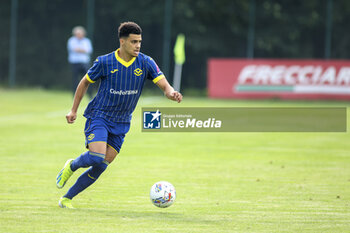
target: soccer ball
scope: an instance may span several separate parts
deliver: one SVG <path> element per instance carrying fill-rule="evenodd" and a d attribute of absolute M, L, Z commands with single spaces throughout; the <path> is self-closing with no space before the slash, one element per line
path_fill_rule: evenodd
<path fill-rule="evenodd" d="M 151 187 L 150 194 L 150 199 L 153 204 L 158 207 L 163 208 L 170 207 L 168 206 L 172 205 L 175 200 L 176 196 L 176 192 L 174 186 L 168 182 L 164 181 L 161 181 L 156 183 Z"/>

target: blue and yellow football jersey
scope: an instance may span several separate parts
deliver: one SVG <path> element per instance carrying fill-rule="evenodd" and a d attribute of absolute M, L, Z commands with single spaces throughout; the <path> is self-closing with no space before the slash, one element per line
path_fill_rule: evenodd
<path fill-rule="evenodd" d="M 164 76 L 153 59 L 145 54 L 139 53 L 139 55 L 128 62 L 126 62 L 118 56 L 118 49 L 117 51 L 98 57 L 91 68 L 87 71 L 87 78 L 89 82 L 94 83 L 99 79 L 101 80 L 99 88 L 97 93 L 93 100 L 89 103 L 84 113 L 85 118 L 91 118 L 100 117 L 113 122 L 130 122 L 132 115 L 142 91 L 146 78 L 151 80 L 155 83 L 164 77 Z"/>

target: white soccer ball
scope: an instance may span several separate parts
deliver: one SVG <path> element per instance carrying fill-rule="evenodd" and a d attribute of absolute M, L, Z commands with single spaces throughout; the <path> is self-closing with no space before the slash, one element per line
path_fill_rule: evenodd
<path fill-rule="evenodd" d="M 176 192 L 174 186 L 168 182 L 164 181 L 161 181 L 156 183 L 151 187 L 150 194 L 150 199 L 153 204 L 158 207 L 163 208 L 170 207 L 168 206 L 172 205 L 175 200 L 176 196 Z"/>

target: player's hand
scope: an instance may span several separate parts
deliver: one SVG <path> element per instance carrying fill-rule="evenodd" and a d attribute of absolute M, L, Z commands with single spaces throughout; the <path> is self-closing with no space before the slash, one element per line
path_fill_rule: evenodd
<path fill-rule="evenodd" d="M 183 97 L 181 93 L 176 91 L 172 91 L 168 93 L 166 93 L 166 97 L 171 100 L 176 101 L 179 103 L 181 102 Z"/>
<path fill-rule="evenodd" d="M 77 117 L 77 113 L 75 112 L 70 111 L 66 116 L 67 122 L 67 123 L 71 124 L 74 123 Z"/>

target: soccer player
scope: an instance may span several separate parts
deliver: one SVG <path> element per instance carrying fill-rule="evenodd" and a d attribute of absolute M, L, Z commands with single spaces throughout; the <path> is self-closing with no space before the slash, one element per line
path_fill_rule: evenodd
<path fill-rule="evenodd" d="M 143 88 L 146 79 L 152 80 L 164 93 L 167 98 L 180 103 L 182 100 L 182 95 L 171 87 L 153 59 L 150 57 L 140 52 L 142 37 L 142 30 L 135 22 L 123 22 L 118 29 L 118 33 L 120 45 L 119 49 L 106 55 L 100 56 L 96 59 L 93 65 L 87 72 L 80 82 L 76 90 L 71 111 L 66 116 L 67 122 L 70 124 L 76 120 L 78 107 L 90 83 L 94 83 L 100 78 L 100 86 L 96 95 L 90 102 L 85 110 L 84 115 L 87 118 L 85 126 L 86 146 L 88 150 L 75 159 L 69 159 L 56 177 L 56 184 L 58 188 L 63 188 L 67 181 L 77 169 L 82 168 L 90 167 L 78 178 L 76 182 L 59 201 L 59 206 L 63 208 L 73 208 L 71 201 L 74 197 L 95 182 L 119 153 L 124 140 L 125 134 L 129 131 L 131 118 Z"/>

